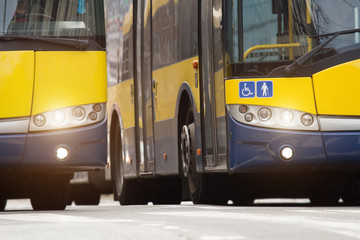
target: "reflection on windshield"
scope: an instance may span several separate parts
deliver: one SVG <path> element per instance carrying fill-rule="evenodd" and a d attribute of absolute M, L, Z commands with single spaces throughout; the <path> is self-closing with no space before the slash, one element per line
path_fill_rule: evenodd
<path fill-rule="evenodd" d="M 334 32 L 359 28 L 359 15 L 360 1 L 355 0 L 238 0 L 226 0 L 226 48 L 227 76 L 242 75 L 240 76 L 266 75 L 274 69 L 280 66 L 288 65 L 308 52 L 323 42 L 327 40 L 327 37 L 315 37 L 313 36 Z M 359 32 L 339 36 L 327 45 L 312 58 L 309 63 L 323 59 L 337 54 L 339 49 L 359 43 Z"/>
<path fill-rule="evenodd" d="M 95 13 L 102 10 L 102 8 L 96 9 L 97 0 L 49 0 L 45 1 L 39 0 L 0 0 L 0 16 L 4 16 L 0 18 L 0 35 L 18 35 L 41 36 L 69 37 L 80 36 L 89 36 L 104 35 L 103 22 L 102 18 L 103 14 Z"/>

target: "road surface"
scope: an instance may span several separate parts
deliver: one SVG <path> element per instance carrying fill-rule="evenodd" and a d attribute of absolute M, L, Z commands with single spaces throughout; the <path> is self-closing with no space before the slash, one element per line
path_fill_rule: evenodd
<path fill-rule="evenodd" d="M 360 207 L 311 207 L 306 200 L 275 200 L 259 201 L 256 205 L 249 207 L 219 206 L 205 205 L 194 205 L 190 202 L 184 202 L 179 205 L 120 206 L 117 202 L 113 202 L 111 196 L 103 196 L 99 206 L 70 206 L 64 211 L 32 211 L 29 200 L 13 200 L 9 201 L 5 212 L 0 213 L 0 239 L 53 240 L 81 239 L 92 240 L 128 239 L 135 240 L 143 239 L 170 240 L 180 239 L 185 240 L 227 240 L 250 239 L 324 239 L 329 240 L 334 239 L 360 239 Z"/>

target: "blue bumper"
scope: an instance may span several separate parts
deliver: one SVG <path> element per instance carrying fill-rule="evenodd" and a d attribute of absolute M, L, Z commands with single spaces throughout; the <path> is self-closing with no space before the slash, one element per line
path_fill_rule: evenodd
<path fill-rule="evenodd" d="M 321 132 L 307 132 L 279 130 L 269 129 L 249 126 L 236 122 L 228 113 L 228 124 L 229 162 L 229 169 L 233 172 L 258 172 L 271 171 L 275 172 L 292 170 L 297 171 L 304 171 L 318 169 L 327 168 L 327 159 L 323 143 Z M 294 157 L 288 161 L 282 160 L 280 154 L 280 150 L 285 146 L 291 146 L 294 150 Z"/>
<path fill-rule="evenodd" d="M 360 170 L 360 132 L 333 132 L 331 133 L 323 133 L 324 143 L 327 151 L 328 161 L 330 166 L 334 169 L 343 169 Z"/>
<path fill-rule="evenodd" d="M 79 170 L 88 170 L 105 166 L 107 158 L 107 119 L 97 124 L 77 128 L 47 132 L 31 133 L 24 135 L 2 135 L 0 138 L 0 168 L 20 168 L 24 169 L 51 168 L 58 170 L 74 171 Z M 59 161 L 56 157 L 56 148 L 59 146 L 65 146 L 70 152 L 68 159 L 64 161 Z"/>

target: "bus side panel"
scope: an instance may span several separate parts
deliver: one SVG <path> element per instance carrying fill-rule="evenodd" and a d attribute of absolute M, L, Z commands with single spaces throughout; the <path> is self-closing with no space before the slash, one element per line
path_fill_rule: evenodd
<path fill-rule="evenodd" d="M 107 97 L 106 60 L 106 53 L 102 51 L 100 52 L 79 52 L 81 51 L 71 52 L 64 51 L 62 52 L 36 52 L 35 80 L 33 108 L 32 115 L 59 108 L 91 103 L 106 102 Z"/>
<path fill-rule="evenodd" d="M 183 82 L 187 82 L 193 90 L 194 98 L 196 103 L 197 111 L 199 111 L 199 92 L 195 87 L 195 72 L 192 67 L 192 62 L 198 58 L 194 57 L 172 65 L 167 67 L 162 68 L 153 72 L 153 77 L 156 81 L 157 87 L 155 91 L 155 120 L 154 125 L 155 143 L 156 151 L 155 149 L 156 172 L 158 174 L 174 174 L 178 173 L 178 155 L 177 148 L 178 144 L 177 133 L 177 116 L 176 109 L 179 90 Z M 165 159 L 164 154 L 168 154 Z"/>
<path fill-rule="evenodd" d="M 137 177 L 136 156 L 136 148 L 135 125 L 134 98 L 134 79 L 130 79 L 119 83 L 117 90 L 116 99 L 116 103 L 119 107 L 120 111 L 120 117 L 123 124 L 121 131 L 122 131 L 122 149 L 123 159 L 125 164 L 124 169 L 124 173 L 126 177 Z"/>
<path fill-rule="evenodd" d="M 0 118 L 6 118 L 30 116 L 32 97 L 34 74 L 34 51 L 1 51 L 0 56 Z"/>

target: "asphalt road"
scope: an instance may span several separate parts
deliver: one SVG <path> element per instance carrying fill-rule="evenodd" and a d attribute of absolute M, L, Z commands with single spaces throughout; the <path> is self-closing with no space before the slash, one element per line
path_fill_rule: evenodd
<path fill-rule="evenodd" d="M 0 213 L 0 240 L 6 239 L 47 240 L 59 239 L 63 240 L 74 239 L 98 240 L 123 239 L 148 239 L 184 240 L 188 239 L 211 240 L 266 239 L 324 239 L 328 240 L 335 239 L 360 239 L 360 207 L 311 207 L 306 200 L 279 200 L 261 201 L 250 207 L 195 205 L 189 202 L 184 202 L 180 205 L 121 206 L 116 202 L 112 202 L 111 196 L 103 196 L 99 206 L 70 206 L 64 211 L 32 211 L 29 200 L 13 200 L 9 201 L 5 212 Z"/>

